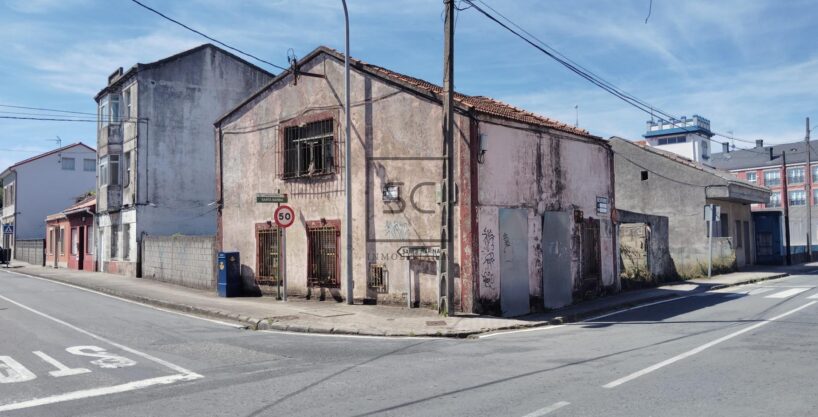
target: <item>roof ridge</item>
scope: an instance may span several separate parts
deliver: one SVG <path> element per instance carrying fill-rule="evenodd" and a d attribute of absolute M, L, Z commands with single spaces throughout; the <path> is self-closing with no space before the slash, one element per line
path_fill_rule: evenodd
<path fill-rule="evenodd" d="M 482 112 L 515 120 L 520 122 L 539 125 L 558 129 L 586 136 L 591 136 L 587 130 L 572 126 L 564 122 L 532 112 L 489 96 L 477 95 L 473 96 L 454 91 L 455 98 L 462 97 L 461 101 Z M 395 71 L 351 57 L 350 61 L 377 71 L 385 75 L 422 88 L 426 85 L 431 88 L 425 88 L 435 93 L 442 93 L 443 88 L 437 84 L 409 75 Z M 332 52 L 341 57 L 345 54 L 333 48 L 321 45 L 317 48 Z M 509 111 L 520 113 L 516 118 L 514 114 L 505 114 Z M 491 109 L 487 104 L 493 105 L 499 108 Z"/>

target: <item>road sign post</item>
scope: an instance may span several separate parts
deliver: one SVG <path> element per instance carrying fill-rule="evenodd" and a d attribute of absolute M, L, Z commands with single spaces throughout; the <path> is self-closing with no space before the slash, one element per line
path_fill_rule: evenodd
<path fill-rule="evenodd" d="M 714 222 L 720 218 L 720 206 L 712 204 L 704 205 L 704 218 L 708 223 L 708 278 L 712 278 L 712 247 L 714 227 Z"/>
<path fill-rule="evenodd" d="M 286 259 L 286 230 L 294 223 L 295 217 L 294 211 L 290 206 L 279 204 L 274 213 L 274 221 L 281 229 L 281 245 L 280 249 L 281 253 L 279 259 L 279 265 L 278 294 L 278 299 L 282 299 L 283 301 L 287 301 Z M 283 283 L 283 294 L 282 291 L 282 281 Z"/>

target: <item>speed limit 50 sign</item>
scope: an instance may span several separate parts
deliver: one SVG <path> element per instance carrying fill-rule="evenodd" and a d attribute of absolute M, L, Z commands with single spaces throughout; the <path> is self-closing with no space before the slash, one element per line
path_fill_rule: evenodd
<path fill-rule="evenodd" d="M 274 215 L 274 219 L 276 223 L 279 227 L 285 228 L 289 227 L 293 224 L 295 219 L 294 210 L 290 206 L 286 205 L 281 205 L 275 210 Z"/>

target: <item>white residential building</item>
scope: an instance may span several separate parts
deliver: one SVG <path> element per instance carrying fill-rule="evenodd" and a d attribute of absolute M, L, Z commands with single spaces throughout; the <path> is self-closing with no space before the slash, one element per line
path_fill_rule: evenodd
<path fill-rule="evenodd" d="M 0 218 L 3 228 L 2 247 L 13 249 L 15 259 L 33 261 L 22 249 L 26 242 L 44 241 L 46 235 L 45 217 L 75 203 L 76 199 L 95 189 L 97 156 L 94 149 L 82 143 L 74 143 L 13 164 L 0 173 L 0 181 L 3 187 L 3 206 Z"/>
<path fill-rule="evenodd" d="M 682 117 L 681 120 L 667 121 L 663 120 L 647 122 L 647 131 L 644 136 L 647 145 L 653 147 L 682 156 L 695 162 L 709 164 L 711 151 L 710 146 L 710 140 L 714 134 L 710 129 L 710 120 L 694 114 L 691 118 Z"/>

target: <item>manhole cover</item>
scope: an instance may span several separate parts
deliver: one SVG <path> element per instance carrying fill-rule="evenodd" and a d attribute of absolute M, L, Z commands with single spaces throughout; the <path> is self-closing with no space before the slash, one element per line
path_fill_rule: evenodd
<path fill-rule="evenodd" d="M 429 326 L 445 326 L 448 324 L 443 320 L 438 320 L 436 321 L 426 321 L 426 325 Z"/>

